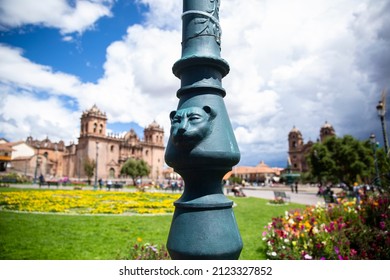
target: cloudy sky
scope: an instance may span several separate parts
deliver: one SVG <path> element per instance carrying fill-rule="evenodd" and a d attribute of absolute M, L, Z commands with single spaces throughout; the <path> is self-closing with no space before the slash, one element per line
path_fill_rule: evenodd
<path fill-rule="evenodd" d="M 0 136 L 10 141 L 25 140 L 28 135 L 40 139 L 48 137 L 53 141 L 64 140 L 66 144 L 77 140 L 81 113 L 95 104 L 108 115 L 108 129 L 119 134 L 134 127 L 141 137 L 143 128 L 155 120 L 165 128 L 167 141 L 169 130 L 169 112 L 177 108 L 178 100 L 176 94 L 181 82 L 172 74 L 172 66 L 181 56 L 181 0 L 0 0 Z M 222 57 L 230 64 L 231 72 L 221 81 L 227 93 L 225 102 L 241 152 L 241 165 L 255 165 L 263 160 L 270 166 L 285 167 L 288 147 L 287 138 L 289 132 L 294 126 L 301 130 L 305 141 L 316 141 L 321 127 L 326 121 L 332 124 L 339 136 L 349 134 L 359 139 L 366 139 L 373 131 L 382 144 L 381 126 L 375 109 L 384 88 L 390 88 L 390 0 L 341 0 L 337 1 L 319 0 L 221 0 L 220 21 L 222 28 Z"/>

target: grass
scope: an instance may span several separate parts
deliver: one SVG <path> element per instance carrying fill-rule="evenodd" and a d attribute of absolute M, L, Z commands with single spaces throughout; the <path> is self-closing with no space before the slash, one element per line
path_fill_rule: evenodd
<path fill-rule="evenodd" d="M 19 213 L 0 211 L 0 259 L 29 260 L 92 260 L 96 259 L 105 260 L 119 259 L 126 255 L 130 247 L 140 238 L 145 242 L 156 244 L 165 244 L 168 236 L 172 215 L 140 216 L 129 216 L 111 215 L 107 216 L 91 215 L 34 214 L 30 213 Z M 295 204 L 280 206 L 273 206 L 267 205 L 268 200 L 255 198 L 230 198 L 238 204 L 234 211 L 244 245 L 240 258 L 244 260 L 261 259 L 267 259 L 262 249 L 266 248 L 261 236 L 265 225 L 269 223 L 273 217 L 279 216 L 287 210 L 295 208 L 303 208 L 303 205 Z M 0 191 L 8 191 L 11 189 L 1 189 Z"/>

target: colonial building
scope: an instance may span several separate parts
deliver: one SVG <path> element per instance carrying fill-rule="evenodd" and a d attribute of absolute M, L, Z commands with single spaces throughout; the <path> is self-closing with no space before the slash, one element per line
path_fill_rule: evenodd
<path fill-rule="evenodd" d="M 306 160 L 306 157 L 310 151 L 310 150 L 314 143 L 311 141 L 304 143 L 303 137 L 301 132 L 294 126 L 292 130 L 288 133 L 288 138 L 289 150 L 288 148 L 289 159 L 291 166 L 291 171 L 301 172 L 305 172 L 309 170 L 308 164 Z M 320 137 L 317 141 L 323 142 L 326 138 L 332 136 L 336 136 L 335 131 L 332 125 L 326 122 L 321 128 L 320 131 Z"/>
<path fill-rule="evenodd" d="M 233 170 L 229 172 L 224 176 L 224 180 L 228 180 L 232 176 L 239 178 L 246 183 L 258 185 L 263 184 L 268 185 L 275 181 L 278 181 L 279 179 L 281 168 L 272 168 L 270 167 L 262 161 L 258 165 L 254 166 L 237 166 L 233 167 Z"/>
<path fill-rule="evenodd" d="M 84 163 L 87 159 L 93 160 L 97 160 L 97 173 L 100 179 L 119 178 L 121 167 L 128 158 L 143 159 L 151 168 L 150 178 L 155 179 L 162 179 L 162 175 L 164 164 L 164 129 L 154 122 L 144 129 L 144 139 L 141 140 L 132 129 L 122 137 L 115 135 L 107 135 L 106 130 L 107 118 L 106 114 L 102 112 L 94 105 L 91 109 L 84 112 L 81 117 L 80 136 L 78 139 L 78 144 L 72 144 L 66 147 L 63 157 L 63 175 L 72 178 L 85 178 Z"/>
<path fill-rule="evenodd" d="M 34 139 L 30 136 L 24 141 L 15 142 L 9 143 L 4 140 L 0 142 L 0 167 L 5 168 L 7 164 L 10 166 L 9 171 L 15 171 L 37 179 L 42 174 L 48 179 L 57 179 L 65 177 L 75 179 L 85 180 L 84 163 L 88 159 L 97 161 L 97 173 L 99 177 L 105 180 L 109 178 L 119 178 L 121 167 L 128 158 L 143 159 L 151 168 L 150 178 L 157 180 L 163 178 L 164 156 L 164 130 L 155 121 L 144 129 L 144 139 L 140 139 L 132 129 L 122 137 L 115 135 L 108 135 L 106 131 L 107 119 L 106 114 L 102 112 L 94 105 L 91 109 L 84 112 L 81 117 L 80 130 L 80 134 L 77 144 L 72 143 L 66 147 L 63 141 L 53 142 L 48 138 L 41 140 Z"/>
<path fill-rule="evenodd" d="M 33 139 L 30 135 L 26 140 L 25 144 L 19 142 L 15 143 L 14 147 L 18 152 L 13 160 L 13 167 L 19 170 L 23 169 L 23 164 L 28 165 L 24 161 L 30 161 L 30 166 L 34 166 L 34 178 L 39 177 L 41 174 L 48 178 L 54 178 L 63 176 L 63 156 L 65 152 L 65 143 L 62 141 L 57 142 L 53 142 L 47 137 L 43 140 Z M 31 155 L 30 150 L 31 148 L 35 149 L 33 155 Z"/>
<path fill-rule="evenodd" d="M 12 151 L 13 151 L 11 143 L 9 143 L 6 139 L 2 138 L 0 138 L 0 172 L 2 171 L 6 171 L 7 167 L 11 161 L 12 157 Z"/>

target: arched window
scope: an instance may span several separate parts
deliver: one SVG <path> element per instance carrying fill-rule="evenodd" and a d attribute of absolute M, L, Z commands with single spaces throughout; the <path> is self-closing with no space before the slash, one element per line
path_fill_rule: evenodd
<path fill-rule="evenodd" d="M 103 124 L 100 124 L 100 126 L 99 133 L 102 134 L 103 132 Z"/>
<path fill-rule="evenodd" d="M 115 178 L 115 169 L 114 168 L 110 168 L 109 173 L 109 177 L 111 178 Z"/>
<path fill-rule="evenodd" d="M 110 150 L 112 152 L 114 152 L 114 145 L 111 145 Z"/>
<path fill-rule="evenodd" d="M 97 129 L 97 123 L 94 123 L 94 125 L 93 132 L 96 133 Z"/>
<path fill-rule="evenodd" d="M 296 141 L 293 141 L 292 143 L 292 147 L 296 148 L 295 147 L 297 146 Z"/>

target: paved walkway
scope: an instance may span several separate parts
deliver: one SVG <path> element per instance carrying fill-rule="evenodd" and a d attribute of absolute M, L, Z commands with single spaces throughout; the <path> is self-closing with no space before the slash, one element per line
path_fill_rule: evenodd
<path fill-rule="evenodd" d="M 284 191 L 291 198 L 291 202 L 308 205 L 315 205 L 319 203 L 323 203 L 324 201 L 323 197 L 316 196 L 317 188 L 313 187 L 303 186 L 298 186 L 298 193 L 292 193 L 290 188 L 284 187 L 274 186 L 276 187 L 256 187 L 244 188 L 243 191 L 248 197 L 255 197 L 267 199 L 273 199 L 274 195 L 273 191 Z"/>

